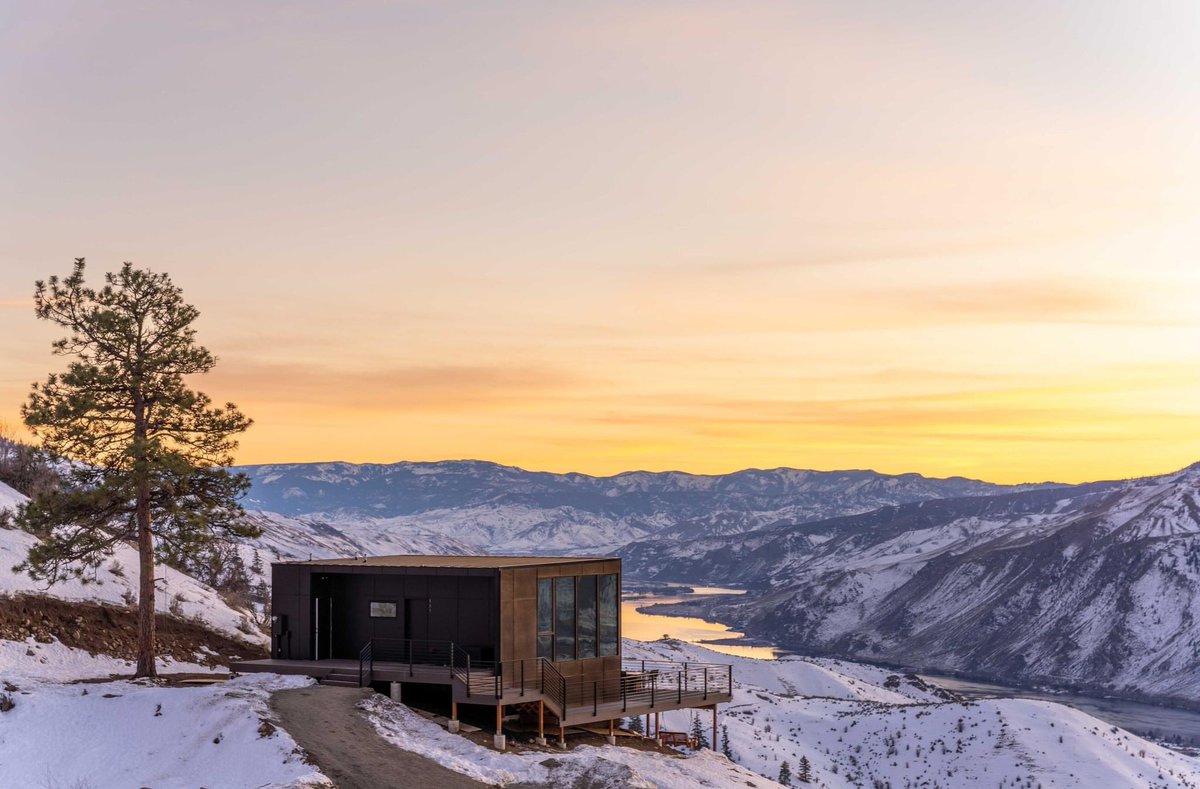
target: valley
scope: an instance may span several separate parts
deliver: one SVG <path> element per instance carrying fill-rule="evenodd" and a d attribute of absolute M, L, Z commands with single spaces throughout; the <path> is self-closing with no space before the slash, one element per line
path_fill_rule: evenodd
<path fill-rule="evenodd" d="M 1200 711 L 1147 703 L 1112 697 L 1101 697 L 1029 687 L 1023 688 L 972 681 L 957 677 L 921 672 L 921 677 L 968 698 L 979 699 L 1007 698 L 1046 701 L 1065 705 L 1142 736 L 1174 746 L 1200 747 Z M 669 613 L 675 605 L 689 601 L 707 602 L 729 594 L 745 594 L 741 591 L 715 587 L 689 586 L 685 584 L 678 588 L 693 590 L 691 595 L 675 593 L 669 585 L 657 593 L 627 594 L 622 606 L 622 624 L 624 637 L 647 641 L 667 636 L 723 654 L 766 660 L 774 660 L 790 653 L 776 644 L 747 643 L 742 634 L 724 624 L 697 617 L 680 616 Z"/>

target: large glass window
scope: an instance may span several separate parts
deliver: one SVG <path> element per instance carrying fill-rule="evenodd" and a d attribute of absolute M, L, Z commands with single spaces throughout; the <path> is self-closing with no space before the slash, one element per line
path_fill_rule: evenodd
<path fill-rule="evenodd" d="M 598 605 L 599 639 L 599 656 L 614 656 L 618 654 L 619 640 L 618 620 L 619 608 L 617 574 L 598 576 L 599 586 Z"/>
<path fill-rule="evenodd" d="M 579 576 L 577 586 L 577 607 L 578 617 L 577 634 L 578 638 L 577 651 L 577 659 L 594 658 L 596 654 L 597 621 L 596 616 L 596 597 L 597 593 L 596 576 Z"/>
<path fill-rule="evenodd" d="M 598 656 L 614 656 L 619 654 L 619 588 L 617 575 L 587 575 L 575 577 L 541 578 L 537 583 L 537 653 L 539 657 L 560 661 L 594 658 Z"/>
<path fill-rule="evenodd" d="M 576 622 L 575 595 L 575 577 L 558 577 L 555 581 L 555 660 L 575 660 L 576 639 L 575 626 Z"/>
<path fill-rule="evenodd" d="M 549 578 L 538 579 L 537 590 L 537 650 L 538 657 L 553 659 L 554 624 L 553 591 L 553 579 Z"/>

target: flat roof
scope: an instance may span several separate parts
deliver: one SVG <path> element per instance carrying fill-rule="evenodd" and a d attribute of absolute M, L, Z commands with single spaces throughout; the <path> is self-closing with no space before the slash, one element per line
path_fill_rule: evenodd
<path fill-rule="evenodd" d="M 276 564 L 310 566 L 407 567 L 481 569 L 491 569 L 620 560 L 615 557 L 522 556 L 410 555 L 346 557 L 303 561 L 281 562 Z"/>

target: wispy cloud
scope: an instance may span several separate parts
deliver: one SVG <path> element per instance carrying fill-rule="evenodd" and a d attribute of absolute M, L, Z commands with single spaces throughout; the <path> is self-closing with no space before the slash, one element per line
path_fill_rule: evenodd
<path fill-rule="evenodd" d="M 387 366 L 369 370 L 341 368 L 316 364 L 250 363 L 228 359 L 202 383 L 208 388 L 250 402 L 298 405 L 319 409 L 346 409 L 401 413 L 417 411 L 447 411 L 496 408 L 507 404 L 527 402 L 531 398 L 581 385 L 580 378 L 563 370 L 515 365 L 445 365 Z"/>

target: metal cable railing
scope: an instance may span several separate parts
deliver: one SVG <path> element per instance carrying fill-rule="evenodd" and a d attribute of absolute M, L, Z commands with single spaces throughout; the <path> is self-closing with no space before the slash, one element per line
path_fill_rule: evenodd
<path fill-rule="evenodd" d="M 513 692 L 522 697 L 529 693 L 541 693 L 565 719 L 569 708 L 590 708 L 597 715 L 600 705 L 620 702 L 620 709 L 655 707 L 663 703 L 706 702 L 710 695 L 728 695 L 732 693 L 732 666 L 728 664 L 696 663 L 676 663 L 671 661 L 627 659 L 622 661 L 620 675 L 596 680 L 583 677 L 564 678 L 554 663 L 541 657 L 497 662 L 474 659 L 468 650 L 453 642 L 404 639 L 372 639 L 361 650 L 359 656 L 359 684 L 366 685 L 372 681 L 376 661 L 408 666 L 408 674 L 413 677 L 416 665 L 446 667 L 451 678 L 461 683 L 467 696 L 491 696 L 498 700 Z"/>
<path fill-rule="evenodd" d="M 573 707 L 591 707 L 594 715 L 601 705 L 619 702 L 621 711 L 627 711 L 631 708 L 654 708 L 662 704 L 692 702 L 707 702 L 712 695 L 727 695 L 732 693 L 732 666 L 728 664 L 713 664 L 673 663 L 662 661 L 625 661 L 621 675 L 602 679 L 573 678 L 566 683 L 565 703 Z"/>
<path fill-rule="evenodd" d="M 561 719 L 565 719 L 567 715 L 566 682 L 563 676 L 551 662 L 539 657 L 540 689 L 543 696 L 550 699 L 551 703 L 556 707 Z"/>
<path fill-rule="evenodd" d="M 374 664 L 374 656 L 373 641 L 369 641 L 360 651 L 359 656 L 359 687 L 364 687 L 370 684 L 373 672 Z"/>

